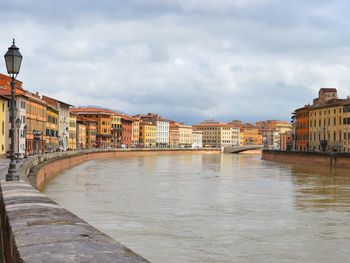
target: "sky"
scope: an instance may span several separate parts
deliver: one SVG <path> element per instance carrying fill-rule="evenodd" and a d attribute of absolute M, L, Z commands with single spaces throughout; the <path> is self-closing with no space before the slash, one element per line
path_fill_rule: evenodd
<path fill-rule="evenodd" d="M 30 91 L 51 96 L 74 105 L 97 105 L 122 111 L 131 114 L 154 112 L 166 117 L 191 124 L 206 119 L 225 121 L 236 119 L 251 121 L 271 119 L 289 120 L 293 110 L 311 102 L 321 87 L 336 87 L 341 98 L 350 94 L 350 1 L 316 0 L 217 0 L 213 1 L 195 0 L 65 0 L 58 1 L 1 0 L 2 6 L 0 10 L 0 47 L 4 54 L 14 38 L 24 58 L 18 79 L 24 82 L 24 88 Z M 0 60 L 0 73 L 6 73 L 4 59 Z"/>

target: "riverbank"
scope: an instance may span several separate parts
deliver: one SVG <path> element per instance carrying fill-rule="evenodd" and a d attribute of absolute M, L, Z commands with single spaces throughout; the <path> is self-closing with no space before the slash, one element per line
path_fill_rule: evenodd
<path fill-rule="evenodd" d="M 294 164 L 301 165 L 305 165 L 320 166 L 336 168 L 343 168 L 350 169 L 350 153 L 333 153 L 311 152 L 301 152 L 281 151 L 263 150 L 262 155 L 263 160 Z"/>
<path fill-rule="evenodd" d="M 37 190 L 44 187 L 54 177 L 64 170 L 89 160 L 95 159 L 116 158 L 121 155 L 151 155 L 164 153 L 171 154 L 188 154 L 205 153 L 211 154 L 220 153 L 220 149 L 129 149 L 127 150 L 97 150 L 56 153 L 31 157 L 23 161 L 19 167 L 20 181 L 6 182 L 5 177 L 7 171 L 6 167 L 0 171 L 1 186 L 0 191 L 1 235 L 4 257 L 4 262 L 48 262 L 52 263 L 73 262 L 149 262 L 123 245 L 104 234 L 53 201 Z"/>

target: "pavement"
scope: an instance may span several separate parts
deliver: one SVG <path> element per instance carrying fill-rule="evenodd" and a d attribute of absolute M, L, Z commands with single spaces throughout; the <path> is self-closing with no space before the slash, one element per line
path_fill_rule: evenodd
<path fill-rule="evenodd" d="M 0 158 L 0 170 L 6 167 L 8 167 L 9 163 L 9 159 L 5 158 Z"/>

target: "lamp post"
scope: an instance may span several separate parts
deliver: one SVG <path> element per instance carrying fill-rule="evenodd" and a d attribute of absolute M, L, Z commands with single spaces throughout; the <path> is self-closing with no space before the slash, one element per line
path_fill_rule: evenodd
<path fill-rule="evenodd" d="M 24 151 L 24 158 L 27 158 L 26 152 L 27 150 L 26 141 L 27 129 L 27 125 L 24 125 L 23 130 L 23 134 L 25 141 L 24 148 L 25 146 Z"/>
<path fill-rule="evenodd" d="M 21 122 L 20 118 L 17 118 L 15 124 L 15 125 L 17 129 L 18 139 L 18 144 L 17 142 L 18 147 L 17 158 L 17 163 L 19 163 L 20 146 L 20 132 Z"/>
<path fill-rule="evenodd" d="M 15 46 L 15 41 L 13 38 L 13 42 L 12 46 L 8 48 L 8 50 L 4 56 L 6 65 L 7 71 L 11 78 L 11 109 L 10 113 L 11 127 L 10 131 L 11 141 L 11 146 L 10 163 L 8 171 L 6 175 L 6 181 L 19 180 L 19 176 L 17 170 L 15 159 L 14 137 L 15 131 L 15 80 L 20 70 L 22 59 L 23 58 L 19 51 L 19 48 Z"/>

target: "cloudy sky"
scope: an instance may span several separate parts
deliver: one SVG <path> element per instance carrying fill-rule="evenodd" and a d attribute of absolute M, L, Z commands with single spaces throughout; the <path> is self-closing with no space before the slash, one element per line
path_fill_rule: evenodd
<path fill-rule="evenodd" d="M 190 123 L 205 119 L 254 121 L 264 119 L 278 119 L 289 120 L 292 110 L 311 101 L 317 94 L 318 89 L 324 87 L 336 87 L 340 96 L 347 96 L 350 91 L 350 3 L 346 1 L 316 0 L 153 0 L 63 0 L 59 1 L 1 0 L 0 47 L 5 54 L 14 36 L 24 58 L 19 79 L 23 81 L 26 89 L 49 95 L 76 105 L 98 105 L 121 110 L 130 114 L 156 112 L 166 117 Z M 0 59 L 0 72 L 6 73 L 4 61 Z"/>

